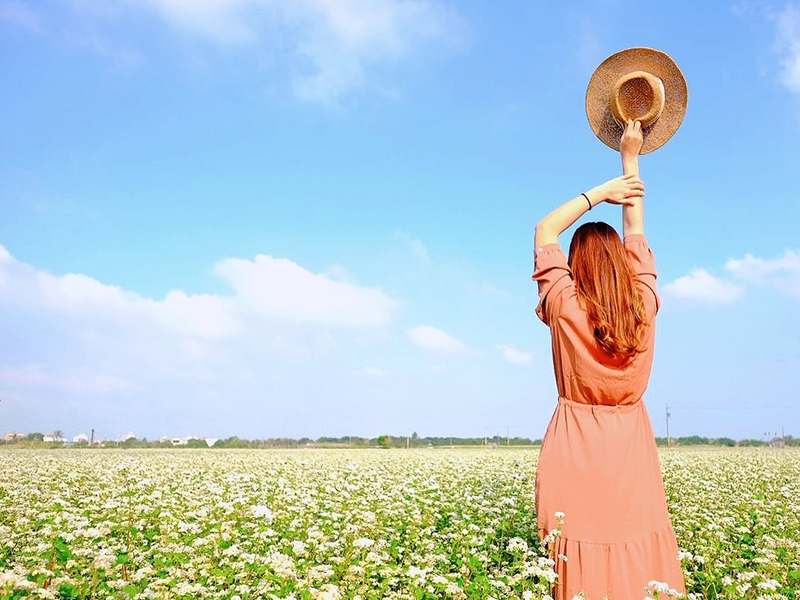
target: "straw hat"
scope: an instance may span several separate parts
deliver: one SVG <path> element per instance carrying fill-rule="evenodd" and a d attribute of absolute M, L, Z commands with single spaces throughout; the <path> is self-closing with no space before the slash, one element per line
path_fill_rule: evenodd
<path fill-rule="evenodd" d="M 658 148 L 669 140 L 679 127 L 684 117 L 688 99 L 687 83 L 677 64 L 665 53 L 655 49 L 643 47 L 633 47 L 618 52 L 608 57 L 596 68 L 589 81 L 586 96 L 586 110 L 591 128 L 599 139 L 614 150 L 619 150 L 619 143 L 627 119 L 640 120 L 642 125 L 643 145 L 640 154 L 645 154 Z"/>

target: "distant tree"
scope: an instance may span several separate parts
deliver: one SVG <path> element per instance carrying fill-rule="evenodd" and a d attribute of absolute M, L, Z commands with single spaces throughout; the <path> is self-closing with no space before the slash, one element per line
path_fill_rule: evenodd
<path fill-rule="evenodd" d="M 187 441 L 186 447 L 191 448 L 204 448 L 208 447 L 207 443 L 203 440 L 192 438 Z"/>
<path fill-rule="evenodd" d="M 52 435 L 57 440 L 62 438 L 63 437 L 63 433 L 62 430 L 58 429 L 60 430 L 55 430 Z"/>
<path fill-rule="evenodd" d="M 376 441 L 378 446 L 381 448 L 387 449 L 391 447 L 391 437 L 387 435 L 380 435 Z"/>
<path fill-rule="evenodd" d="M 418 435 L 416 431 L 415 430 L 412 434 L 411 438 L 415 440 L 418 439 Z"/>
<path fill-rule="evenodd" d="M 43 441 L 44 434 L 39 432 L 28 433 L 28 440 L 33 441 L 39 441 L 39 442 Z"/>
<path fill-rule="evenodd" d="M 728 447 L 732 447 L 736 446 L 736 441 L 732 439 L 727 437 L 722 437 L 724 438 L 718 438 L 715 443 L 719 445 L 728 446 Z"/>
<path fill-rule="evenodd" d="M 764 446 L 765 442 L 761 440 L 753 439 L 745 439 L 739 441 L 738 445 L 746 447 L 757 446 Z"/>
<path fill-rule="evenodd" d="M 247 440 L 243 440 L 235 436 L 233 436 L 222 440 L 218 440 L 215 446 L 218 446 L 222 448 L 246 448 L 248 444 Z"/>

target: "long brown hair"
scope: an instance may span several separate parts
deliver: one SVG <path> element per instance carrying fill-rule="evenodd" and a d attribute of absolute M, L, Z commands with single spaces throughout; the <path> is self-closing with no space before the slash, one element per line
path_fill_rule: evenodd
<path fill-rule="evenodd" d="M 634 273 L 627 258 L 625 248 L 616 230 L 606 222 L 587 222 L 577 228 L 570 243 L 568 262 L 574 277 L 578 298 L 585 308 L 597 342 L 612 357 L 626 362 L 639 352 L 644 352 L 645 332 L 648 326 L 645 307 Z"/>

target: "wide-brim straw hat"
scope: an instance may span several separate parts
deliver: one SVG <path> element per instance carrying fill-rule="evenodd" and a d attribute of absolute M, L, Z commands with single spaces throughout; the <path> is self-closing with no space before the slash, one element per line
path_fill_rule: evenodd
<path fill-rule="evenodd" d="M 590 79 L 586 94 L 586 113 L 592 129 L 599 139 L 614 150 L 619 150 L 621 136 L 628 118 L 641 121 L 643 144 L 640 154 L 645 154 L 658 148 L 667 142 L 679 128 L 685 115 L 688 99 L 688 88 L 684 75 L 673 59 L 662 51 L 645 47 L 633 47 L 618 52 L 605 59 L 595 70 Z"/>

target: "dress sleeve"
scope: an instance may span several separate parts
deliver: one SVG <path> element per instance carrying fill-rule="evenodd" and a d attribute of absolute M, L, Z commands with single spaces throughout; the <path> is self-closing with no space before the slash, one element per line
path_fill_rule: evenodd
<path fill-rule="evenodd" d="M 572 273 L 565 255 L 557 242 L 553 242 L 535 249 L 534 256 L 534 272 L 531 278 L 538 283 L 539 302 L 535 310 L 536 314 L 543 322 L 549 326 L 553 319 L 557 317 L 561 304 L 560 299 L 562 292 L 572 285 Z"/>
<path fill-rule="evenodd" d="M 657 273 L 654 255 L 648 243 L 644 234 L 640 233 L 626 235 L 623 242 L 629 261 L 639 282 L 642 293 L 652 294 L 655 300 L 656 314 L 661 305 L 661 300 L 657 290 Z"/>

